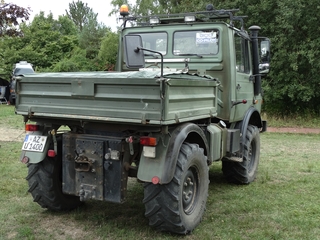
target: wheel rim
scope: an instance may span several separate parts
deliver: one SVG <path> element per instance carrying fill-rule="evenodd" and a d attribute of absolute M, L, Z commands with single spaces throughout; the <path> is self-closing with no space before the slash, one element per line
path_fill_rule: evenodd
<path fill-rule="evenodd" d="M 186 214 L 190 214 L 193 212 L 194 208 L 197 203 L 197 197 L 196 199 L 198 189 L 199 181 L 198 174 L 198 170 L 194 166 L 189 168 L 185 176 L 183 183 L 182 195 L 182 199 L 183 209 Z"/>

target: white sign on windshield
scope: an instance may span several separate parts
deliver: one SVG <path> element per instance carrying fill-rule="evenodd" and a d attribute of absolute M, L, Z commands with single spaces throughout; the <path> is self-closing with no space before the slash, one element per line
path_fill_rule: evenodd
<path fill-rule="evenodd" d="M 217 42 L 216 33 L 217 32 L 204 32 L 202 33 L 196 33 L 196 43 L 197 45 L 202 44 L 216 43 Z"/>

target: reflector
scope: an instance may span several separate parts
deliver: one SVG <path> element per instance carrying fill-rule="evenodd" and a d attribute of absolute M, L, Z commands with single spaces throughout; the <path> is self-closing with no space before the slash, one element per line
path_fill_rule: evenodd
<path fill-rule="evenodd" d="M 24 156 L 21 161 L 22 163 L 27 164 L 29 162 L 29 158 L 26 156 Z"/>
<path fill-rule="evenodd" d="M 52 157 L 52 158 L 56 156 L 56 154 L 54 150 L 48 150 L 47 155 L 48 157 Z"/>
<path fill-rule="evenodd" d="M 158 176 L 154 176 L 152 179 L 152 183 L 156 185 L 157 184 L 161 181 L 160 180 Z"/>

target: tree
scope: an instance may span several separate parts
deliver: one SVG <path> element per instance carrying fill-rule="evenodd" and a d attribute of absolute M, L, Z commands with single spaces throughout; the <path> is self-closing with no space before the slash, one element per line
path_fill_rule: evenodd
<path fill-rule="evenodd" d="M 97 57 L 102 39 L 105 35 L 108 30 L 104 24 L 98 23 L 97 18 L 98 14 L 94 13 L 92 9 L 88 6 L 87 2 L 85 5 L 82 1 L 73 2 L 69 4 L 69 11 L 66 10 L 67 16 L 74 22 L 78 29 L 79 33 L 79 47 L 86 50 L 86 57 L 90 59 L 94 59 Z"/>
<path fill-rule="evenodd" d="M 18 29 L 14 27 L 19 26 L 19 21 L 25 21 L 29 19 L 29 10 L 31 9 L 27 8 L 19 7 L 18 5 L 10 3 L 6 3 L 2 0 L 1 0 L 0 5 L 0 37 L 7 36 L 22 36 L 22 32 Z"/>
<path fill-rule="evenodd" d="M 118 48 L 119 34 L 109 31 L 103 39 L 101 45 L 98 56 L 99 60 L 103 63 L 104 67 L 104 70 L 113 70 L 116 63 L 117 58 Z"/>
<path fill-rule="evenodd" d="M 40 14 L 35 16 L 31 24 L 28 25 L 24 24 L 20 24 L 20 28 L 24 33 L 23 37 L 9 38 L 11 37 L 5 37 L 1 44 L 3 61 L 0 64 L 0 68 L 6 69 L 4 70 L 10 73 L 12 70 L 12 65 L 17 62 L 24 60 L 33 64 L 37 71 L 50 71 L 54 66 L 58 62 L 64 58 L 70 56 L 74 48 L 78 46 L 78 40 L 77 31 L 71 20 L 66 16 L 60 16 L 58 20 L 54 20 L 51 13 L 46 18 L 43 12 L 40 12 Z"/>
<path fill-rule="evenodd" d="M 93 71 L 105 69 L 106 63 L 98 58 L 101 42 L 107 32 L 112 32 L 102 24 L 97 23 L 97 15 L 92 10 L 83 26 L 81 32 L 71 19 L 67 16 L 59 16 L 58 20 L 53 19 L 52 13 L 46 16 L 41 12 L 34 17 L 33 21 L 29 24 L 22 23 L 18 27 L 24 32 L 23 37 L 12 38 L 8 36 L 4 37 L 3 41 L 0 41 L 0 60 L 0 70 L 10 74 L 13 64 L 22 60 L 28 61 L 33 64 L 37 72 L 58 71 Z M 116 55 L 115 51 L 112 52 Z"/>
<path fill-rule="evenodd" d="M 98 55 L 99 50 L 101 43 L 102 40 L 105 35 L 110 29 L 106 28 L 103 24 L 98 23 L 95 15 L 93 15 L 91 19 L 90 17 L 87 24 L 83 26 L 82 32 L 79 33 L 79 44 L 80 48 L 85 49 L 87 58 L 92 59 L 96 58 Z"/>
<path fill-rule="evenodd" d="M 70 56 L 67 56 L 56 64 L 54 66 L 52 70 L 55 72 L 70 72 L 89 71 L 93 71 L 97 70 L 97 68 L 92 60 L 88 59 L 86 56 L 86 50 L 77 47 L 71 52 Z"/>
<path fill-rule="evenodd" d="M 277 3 L 277 7 L 278 11 L 273 20 L 275 28 L 272 34 L 273 45 L 272 70 L 270 76 L 270 80 L 264 83 L 266 90 L 265 98 L 267 103 L 268 111 L 272 111 L 279 114 L 285 114 L 307 112 L 320 113 L 320 94 L 318 90 L 320 83 L 319 75 L 320 63 L 320 55 L 319 51 L 320 39 L 320 30 L 318 22 L 319 16 L 318 10 L 316 6 L 320 7 L 318 0 L 298 0 L 293 3 L 289 0 L 285 0 Z"/>
<path fill-rule="evenodd" d="M 69 3 L 69 11 L 66 10 L 66 13 L 68 17 L 72 20 L 77 27 L 80 33 L 81 32 L 82 32 L 84 26 L 89 24 L 90 19 L 95 19 L 96 21 L 98 14 L 94 13 L 92 9 L 90 7 L 89 8 L 87 3 L 84 4 L 83 2 L 78 0 L 79 1 L 75 2 Z"/>

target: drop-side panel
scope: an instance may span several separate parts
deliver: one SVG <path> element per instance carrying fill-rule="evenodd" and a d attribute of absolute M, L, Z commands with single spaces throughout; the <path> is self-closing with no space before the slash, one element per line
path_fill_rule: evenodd
<path fill-rule="evenodd" d="M 166 125 L 175 123 L 216 116 L 217 104 L 216 94 L 217 88 L 217 82 L 214 80 L 198 80 L 182 78 L 178 79 L 140 78 L 122 78 L 98 77 L 86 75 L 79 75 L 79 77 L 71 77 L 63 74 L 60 78 L 58 74 L 53 76 L 43 74 L 42 78 L 38 76 L 33 77 L 31 76 L 25 77 L 17 81 L 17 87 L 16 112 L 22 115 L 39 118 L 73 119 L 125 123 L 133 123 L 157 125 Z"/>
<path fill-rule="evenodd" d="M 182 122 L 205 118 L 215 117 L 217 114 L 217 91 L 218 89 L 216 80 L 190 80 L 172 79 L 167 82 L 167 91 L 164 108 L 165 108 L 164 117 L 167 122 Z"/>

